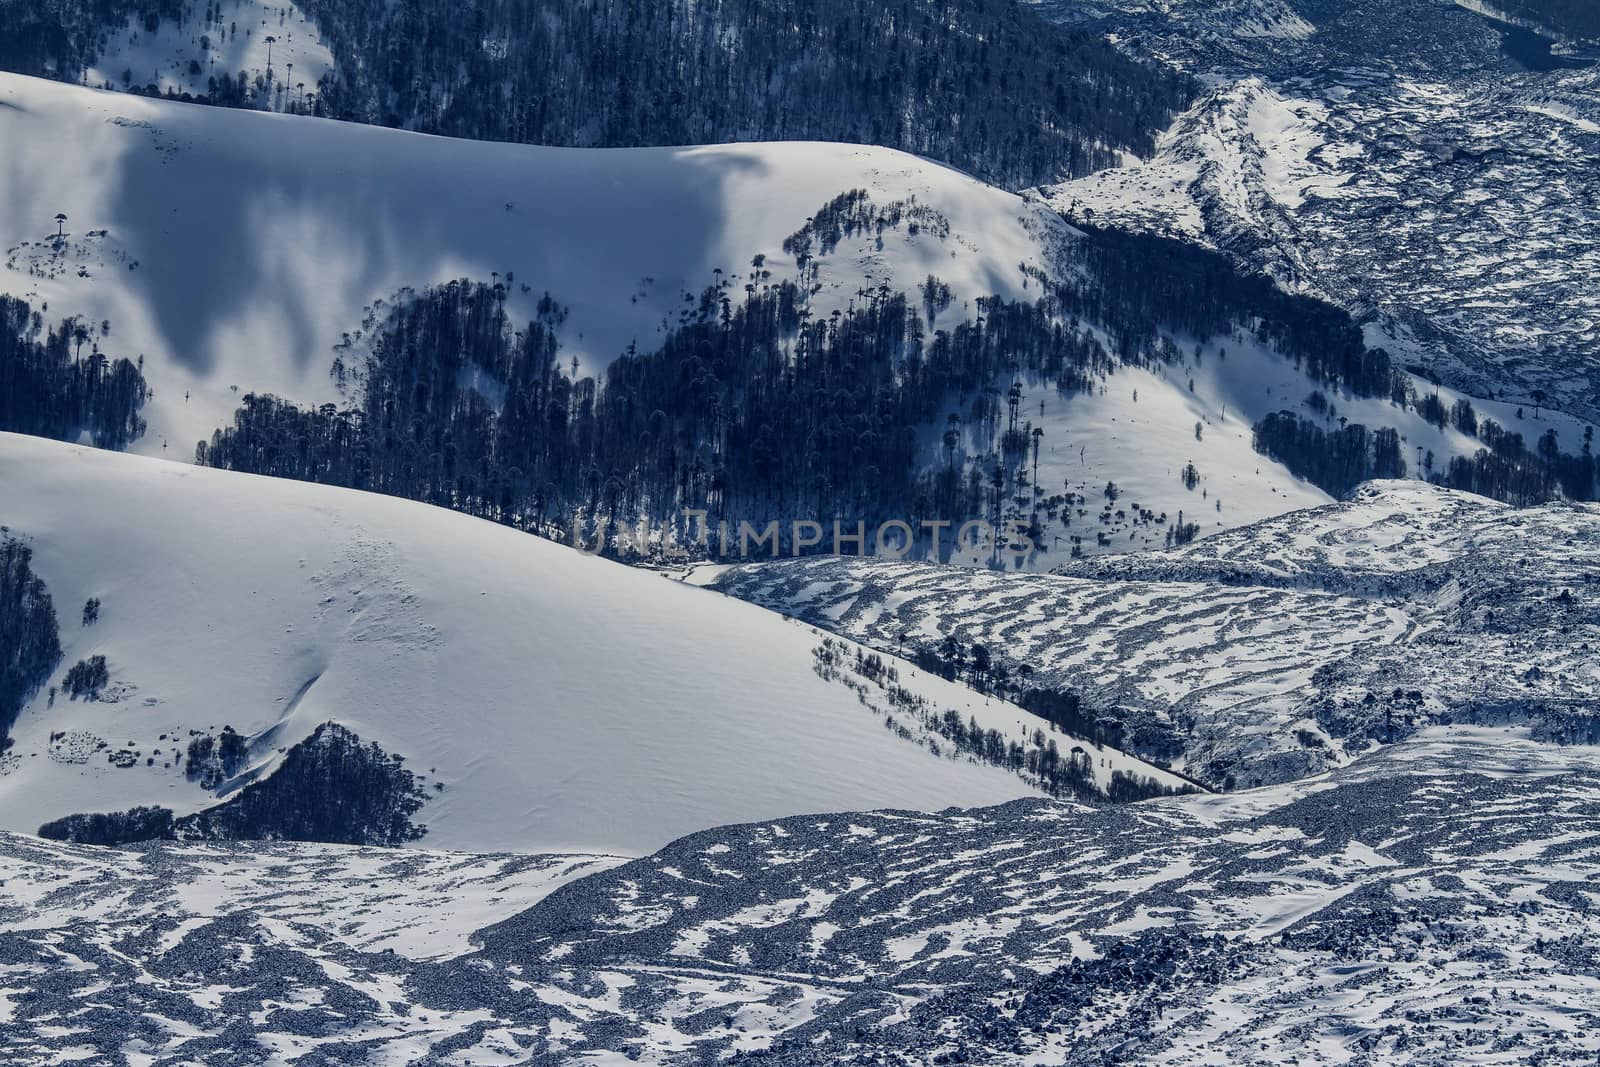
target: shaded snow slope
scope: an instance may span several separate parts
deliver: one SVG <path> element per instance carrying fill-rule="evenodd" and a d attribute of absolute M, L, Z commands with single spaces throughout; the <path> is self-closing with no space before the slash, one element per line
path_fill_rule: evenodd
<path fill-rule="evenodd" d="M 218 736 L 226 725 L 250 739 L 248 764 L 219 786 L 221 796 L 277 766 L 284 751 L 332 720 L 405 760 L 429 798 L 417 815 L 431 847 L 639 853 L 703 826 L 790 813 L 884 806 L 926 809 L 994 802 L 1031 793 L 1018 777 L 899 738 L 856 692 L 813 671 L 817 633 L 760 609 L 448 511 L 368 494 L 220 472 L 6 435 L 0 437 L 0 523 L 27 539 L 60 618 L 65 657 L 52 686 L 81 658 L 105 655 L 111 680 L 95 701 L 41 692 L 23 712 L 0 766 L 0 818 L 6 828 L 30 832 L 63 815 L 159 804 L 183 815 L 217 800 L 180 765 L 195 731 Z M 967 690 L 925 677 L 910 684 L 935 705 L 968 714 L 985 703 Z M 98 623 L 80 626 L 80 608 L 90 596 L 101 601 Z"/>
<path fill-rule="evenodd" d="M 945 324 L 963 320 L 977 296 L 1024 297 L 1022 264 L 1039 266 L 1042 253 L 1022 220 L 1060 226 L 1047 210 L 946 168 L 891 149 L 822 143 L 745 144 L 691 148 L 580 150 L 461 141 L 309 118 L 178 104 L 0 73 L 0 169 L 8 193 L 0 202 L 0 290 L 48 307 L 51 319 L 74 315 L 112 328 L 100 345 L 116 355 L 146 356 L 146 374 L 156 392 L 139 450 L 187 459 L 197 441 L 229 422 L 243 392 L 274 392 L 305 404 L 336 399 L 329 373 L 335 345 L 361 325 L 364 308 L 399 291 L 466 276 L 483 282 L 513 274 L 509 311 L 526 321 L 545 292 L 570 309 L 562 345 L 590 373 L 635 342 L 648 351 L 675 322 L 685 298 L 765 254 L 775 280 L 794 274 L 782 241 L 837 195 L 861 187 L 882 204 L 915 196 L 949 220 L 949 237 L 886 232 L 881 245 L 862 233 L 822 260 L 813 310 L 823 316 L 885 280 L 907 291 L 934 272 L 954 289 Z M 65 240 L 55 241 L 57 212 L 68 215 Z M 51 146 L 73 144 L 70 157 Z"/>

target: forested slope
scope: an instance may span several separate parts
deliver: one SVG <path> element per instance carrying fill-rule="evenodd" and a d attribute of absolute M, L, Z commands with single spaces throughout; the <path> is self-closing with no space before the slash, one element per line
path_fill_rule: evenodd
<path fill-rule="evenodd" d="M 5 69 L 78 81 L 93 69 L 108 86 L 200 98 L 227 105 L 299 111 L 461 137 L 572 146 L 688 145 L 757 140 L 829 140 L 890 146 L 943 161 L 1012 188 L 1116 166 L 1124 151 L 1149 154 L 1155 136 L 1186 103 L 1192 87 L 1179 75 L 1129 59 L 1095 34 L 1050 23 L 1016 0 L 673 0 L 650 4 L 619 0 L 540 0 L 536 3 L 436 0 L 377 5 L 363 0 L 313 0 L 270 6 L 251 0 L 46 0 L 0 5 L 0 63 Z M 295 26 L 302 40 L 314 32 L 335 62 L 320 78 L 302 62 L 299 77 L 259 49 L 269 35 L 284 44 Z M 254 49 L 241 51 L 241 38 L 254 36 Z M 159 55 L 142 46 L 160 41 Z"/>

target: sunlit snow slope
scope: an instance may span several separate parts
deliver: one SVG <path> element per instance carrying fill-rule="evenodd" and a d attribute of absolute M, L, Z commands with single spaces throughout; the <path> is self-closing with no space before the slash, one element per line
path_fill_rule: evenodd
<path fill-rule="evenodd" d="M 947 322 L 963 320 L 977 296 L 1025 297 L 1020 267 L 1040 260 L 1023 218 L 1052 218 L 1046 209 L 936 164 L 891 149 L 822 143 L 745 144 L 688 148 L 581 150 L 462 141 L 317 119 L 179 104 L 0 73 L 0 291 L 48 306 L 51 321 L 71 315 L 112 326 L 101 347 L 116 355 L 147 356 L 146 374 L 158 394 L 145 412 L 151 428 L 136 449 L 186 460 L 197 441 L 229 422 L 243 392 L 274 392 L 305 404 L 336 399 L 329 374 L 335 344 L 360 327 L 364 308 L 401 290 L 466 277 L 486 282 L 513 275 L 511 312 L 528 318 L 545 292 L 570 309 L 562 344 L 588 374 L 635 342 L 648 351 L 674 322 L 685 298 L 765 254 L 777 281 L 795 270 L 782 242 L 833 197 L 859 187 L 885 203 L 914 196 L 949 219 L 949 239 L 919 239 L 893 231 L 876 243 L 847 243 L 821 263 L 813 308 L 822 316 L 884 280 L 907 291 L 934 272 L 955 291 Z M 57 213 L 67 214 L 64 241 L 55 241 Z"/>
<path fill-rule="evenodd" d="M 854 691 L 813 672 L 816 632 L 766 611 L 449 511 L 374 495 L 215 471 L 0 434 L 0 524 L 27 538 L 60 617 L 65 659 L 50 684 L 82 657 L 105 655 L 112 680 L 98 702 L 36 696 L 12 731 L 16 744 L 0 762 L 0 827 L 29 832 L 59 816 L 158 804 L 183 814 L 218 802 L 175 759 L 193 735 L 229 727 L 252 738 L 250 764 L 267 771 L 320 724 L 333 720 L 406 760 L 430 797 L 417 816 L 429 847 L 638 853 L 707 826 L 806 812 L 988 804 L 1031 793 L 1018 777 L 898 738 Z M 984 715 L 982 697 L 925 676 L 911 683 L 937 705 Z M 90 596 L 102 601 L 98 623 L 80 626 L 81 607 Z"/>
<path fill-rule="evenodd" d="M 304 405 L 340 400 L 331 375 L 336 345 L 361 330 L 367 308 L 404 290 L 464 276 L 481 281 L 509 279 L 511 318 L 526 321 L 547 292 L 567 308 L 562 354 L 587 375 L 634 343 L 648 353 L 679 321 L 687 296 L 723 278 L 747 279 L 757 256 L 775 283 L 797 275 L 783 241 L 841 192 L 864 188 L 878 206 L 915 197 L 941 217 L 939 228 L 858 231 L 816 257 L 812 315 L 822 318 L 881 285 L 910 293 L 932 274 L 952 286 L 952 299 L 933 324 L 944 331 L 977 317 L 980 296 L 1032 302 L 1042 294 L 1023 269 L 1060 277 L 1084 270 L 1075 246 L 1082 236 L 1055 214 L 1062 202 L 1007 193 L 925 160 L 887 149 L 818 143 L 746 144 L 685 149 L 558 149 L 453 140 L 312 118 L 187 105 L 0 74 L 0 143 L 17 147 L 0 160 L 0 292 L 26 299 L 51 322 L 80 315 L 95 343 L 113 356 L 141 357 L 155 395 L 143 411 L 150 428 L 132 449 L 186 462 L 198 442 L 229 423 L 246 392 L 272 392 Z M 1063 395 L 1051 381 L 1026 383 L 1019 415 L 1042 430 L 1039 476 L 1044 493 L 1075 498 L 1066 508 L 1046 503 L 1039 570 L 1082 554 L 1160 546 L 1180 516 L 1202 536 L 1328 501 L 1327 495 L 1253 449 L 1252 423 L 1283 408 L 1302 411 L 1318 384 L 1243 329 L 1208 339 L 1165 333 L 1181 360 L 1117 368 L 1094 389 Z M 1382 401 L 1331 396 L 1339 417 L 1398 430 L 1412 477 L 1483 446 Z M 1515 422 L 1518 405 L 1478 402 L 1478 409 L 1533 441 L 1546 426 Z M 942 415 L 923 428 L 921 463 L 945 463 Z M 1562 447 L 1576 451 L 1580 429 L 1560 419 Z M 1103 521 L 1098 515 L 1108 482 L 1121 491 Z M 962 445 L 975 456 L 993 447 L 985 434 Z M 1190 462 L 1199 476 L 1191 489 L 1181 475 Z M 946 414 L 971 415 L 953 395 Z M 70 159 L 48 146 L 81 144 Z M 1103 328 L 1084 325 L 1114 349 Z"/>

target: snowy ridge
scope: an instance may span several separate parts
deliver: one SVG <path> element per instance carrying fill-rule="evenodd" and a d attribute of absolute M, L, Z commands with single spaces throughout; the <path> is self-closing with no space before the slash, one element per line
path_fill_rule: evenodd
<path fill-rule="evenodd" d="M 574 150 L 457 141 L 315 119 L 182 105 L 0 74 L 0 132 L 26 146 L 67 135 L 88 146 L 86 164 L 64 175 L 48 153 L 19 152 L 13 161 L 12 195 L 0 209 L 0 290 L 28 300 L 47 321 L 82 315 L 93 344 L 117 356 L 140 357 L 155 395 L 142 412 L 150 427 L 133 449 L 180 461 L 233 416 L 244 394 L 268 391 L 303 405 L 344 401 L 331 373 L 337 345 L 360 345 L 366 312 L 413 288 L 461 277 L 506 281 L 511 319 L 526 321 L 546 292 L 570 310 L 562 328 L 563 358 L 590 374 L 634 343 L 646 352 L 681 322 L 687 294 L 720 280 L 765 276 L 774 285 L 798 270 L 783 241 L 842 191 L 864 188 L 879 207 L 916 198 L 939 224 L 855 232 L 829 254 L 815 255 L 811 314 L 818 320 L 882 287 L 909 293 L 933 274 L 953 289 L 929 333 L 971 320 L 984 295 L 1031 302 L 1042 294 L 1027 272 L 1062 277 L 1076 271 L 1073 246 L 1082 238 L 1037 195 L 1014 196 L 928 162 L 885 149 L 813 144 L 751 144 L 692 149 Z M 1063 395 L 1048 381 L 1028 386 L 1020 412 L 1045 432 L 1040 484 L 1056 498 L 1038 568 L 1079 554 L 1158 545 L 1180 514 L 1203 536 L 1328 499 L 1252 448 L 1251 423 L 1283 408 L 1301 409 L 1316 387 L 1294 364 L 1240 330 L 1219 338 L 1166 337 L 1179 362 L 1120 368 L 1094 390 Z M 1399 431 L 1414 476 L 1430 452 L 1438 468 L 1482 443 L 1382 401 L 1335 397 L 1340 417 Z M 1115 514 L 1097 526 L 1081 500 L 1062 509 L 1060 497 L 1097 497 L 1108 482 L 1167 523 L 1145 524 Z M 1239 96 L 1240 121 L 1290 122 L 1279 98 L 1262 87 Z M 930 467 L 945 461 L 938 418 L 924 429 L 919 462 Z M 1581 430 L 1572 419 L 1553 419 L 1563 450 L 1577 452 Z M 1516 405 L 1477 404 L 1480 410 L 1514 429 Z M 1192 461 L 1201 481 L 1187 489 L 1179 474 Z M 1294 185 L 1294 160 L 1285 155 L 1279 182 Z M 59 240 L 50 227 L 57 211 L 69 215 Z"/>
<path fill-rule="evenodd" d="M 0 139 L 10 146 L 76 145 L 79 165 L 64 169 L 51 151 L 8 153 L 7 196 L 0 208 L 0 291 L 111 331 L 97 343 L 118 355 L 146 357 L 145 372 L 157 395 L 144 412 L 151 427 L 136 449 L 180 459 L 231 418 L 244 392 L 270 392 L 307 405 L 338 400 L 330 372 L 335 346 L 361 328 L 365 308 L 400 292 L 463 277 L 511 279 L 508 312 L 526 323 L 546 292 L 569 310 L 562 337 L 564 354 L 592 373 L 635 343 L 647 351 L 676 323 L 685 298 L 764 257 L 775 280 L 795 274 L 782 242 L 834 197 L 860 187 L 881 204 L 914 197 L 945 217 L 950 235 L 858 234 L 820 261 L 813 311 L 823 317 L 883 283 L 908 292 L 934 273 L 953 288 L 942 325 L 963 321 L 977 296 L 1026 297 L 1022 266 L 1043 267 L 1052 238 L 1067 228 L 1047 209 L 943 167 L 891 149 L 819 143 L 746 144 L 674 149 L 561 149 L 454 140 L 325 120 L 178 104 L 0 73 Z M 57 212 L 68 215 L 64 240 L 55 240 Z"/>
<path fill-rule="evenodd" d="M 27 540 L 55 603 L 66 654 L 48 686 L 24 709 L 0 768 L 4 828 L 29 832 L 67 814 L 159 805 L 184 816 L 281 767 L 286 753 L 330 720 L 405 760 L 427 800 L 415 817 L 430 847 L 636 854 L 703 826 L 797 812 L 890 806 L 924 809 L 991 803 L 1035 792 L 1005 770 L 896 736 L 857 691 L 818 675 L 812 654 L 823 636 L 758 609 L 456 513 L 369 494 L 219 472 L 7 435 L 0 437 L 0 523 Z M 984 707 L 983 697 L 939 679 L 906 674 L 901 681 L 934 708 L 1003 716 L 1009 735 L 1029 733 L 1024 712 Z M 225 726 L 248 740 L 248 756 L 211 789 L 193 776 L 188 747 L 197 737 L 219 738 Z M 105 655 L 110 679 L 96 699 L 72 700 L 59 685 L 69 667 L 94 655 Z M 78 610 L 91 595 L 101 602 L 98 622 L 81 627 Z"/>

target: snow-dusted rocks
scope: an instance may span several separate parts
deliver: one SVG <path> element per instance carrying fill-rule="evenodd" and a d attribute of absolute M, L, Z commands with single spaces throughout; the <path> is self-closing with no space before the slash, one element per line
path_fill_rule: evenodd
<path fill-rule="evenodd" d="M 1410 482 L 1373 482 L 1349 502 L 1294 512 L 1172 551 L 1103 556 L 1062 565 L 1055 576 L 1032 577 L 872 560 L 797 560 L 704 572 L 703 580 L 722 590 L 889 651 L 949 659 L 953 640 L 961 673 L 971 671 L 974 645 L 1003 667 L 1012 686 L 1075 693 L 1122 747 L 1171 764 L 1214 788 L 1235 788 L 1302 777 L 1437 721 L 1523 724 L 1551 741 L 1593 743 L 1600 738 L 1600 675 L 1592 661 L 1600 632 L 1594 589 L 1599 583 L 1600 508 L 1565 503 L 1521 511 L 1475 496 Z"/>
<path fill-rule="evenodd" d="M 1221 248 L 1290 289 L 1320 295 L 1352 310 L 1372 326 L 1372 342 L 1470 392 L 1531 404 L 1537 397 L 1592 420 L 1599 411 L 1600 373 L 1593 356 L 1600 333 L 1595 160 L 1600 148 L 1600 73 L 1583 67 L 1528 70 L 1504 50 L 1498 25 L 1454 4 L 1424 0 L 1385 0 L 1357 5 L 1310 2 L 1227 4 L 1114 0 L 1104 23 L 1127 47 L 1159 56 L 1205 78 L 1211 87 L 1164 135 L 1153 159 L 1056 187 L 1050 199 L 1072 218 L 1186 236 Z M 1285 7 L 1299 10 L 1310 33 L 1253 36 L 1239 27 Z"/>
<path fill-rule="evenodd" d="M 1039 801 L 936 815 L 878 812 L 785 818 L 700 832 L 631 864 L 590 856 L 505 857 L 302 846 L 159 846 L 124 854 L 0 834 L 1 1058 L 22 1065 L 123 1056 L 219 1065 L 252 1055 L 274 1063 L 382 1062 L 690 1064 L 742 1052 L 770 1064 L 868 1063 L 935 1064 L 1250 1062 L 1311 1065 L 1357 1058 L 1434 1067 L 1467 1062 L 1591 1063 L 1595 1054 L 1593 898 L 1600 860 L 1589 824 L 1600 801 L 1600 768 L 1593 749 L 1555 749 L 1500 730 L 1436 731 L 1311 782 L 1225 797 L 1186 797 L 1109 810 Z"/>

